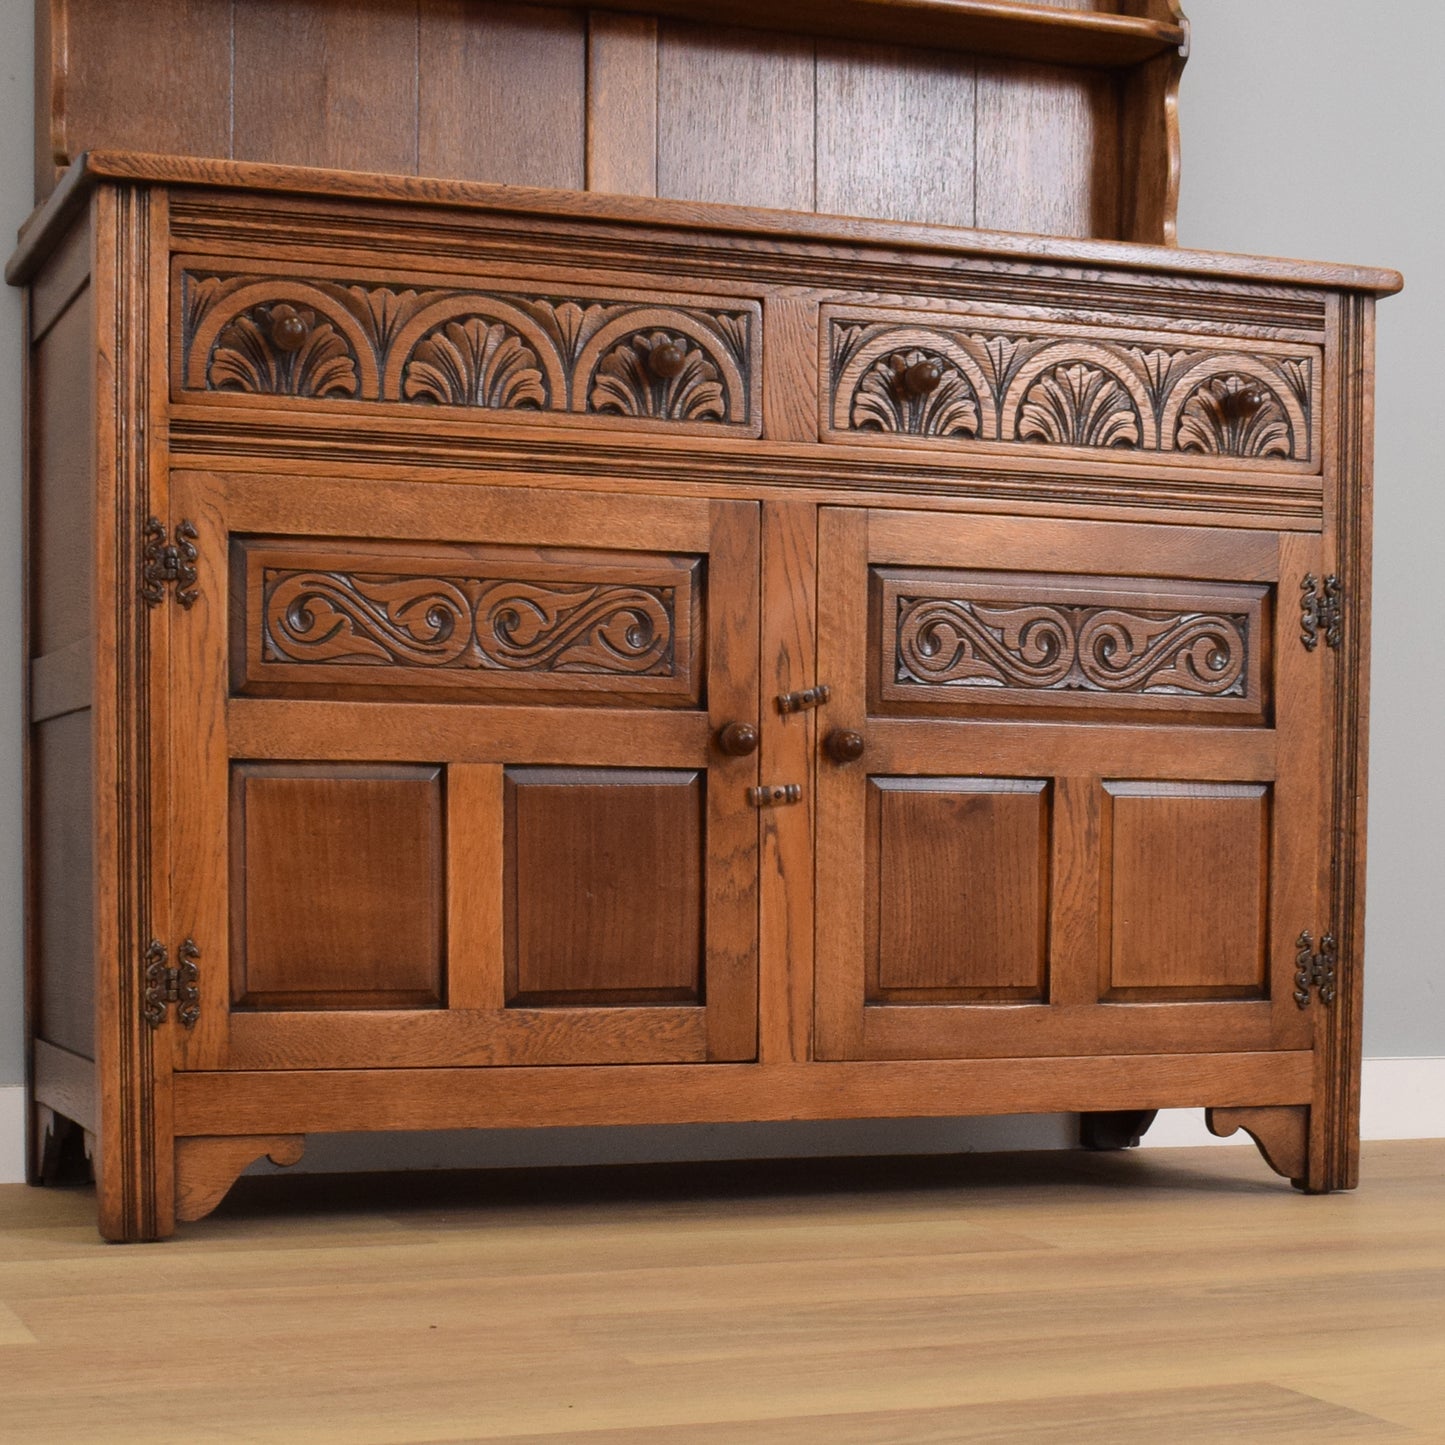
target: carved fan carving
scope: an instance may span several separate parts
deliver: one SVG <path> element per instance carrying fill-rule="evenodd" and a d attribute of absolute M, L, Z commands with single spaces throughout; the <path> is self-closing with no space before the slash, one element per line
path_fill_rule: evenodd
<path fill-rule="evenodd" d="M 436 402 L 445 405 L 485 407 L 495 409 L 545 409 L 549 401 L 547 387 L 535 353 L 512 328 L 476 316 L 447 323 L 418 341 L 404 367 L 402 391 L 404 399 Z"/>
<path fill-rule="evenodd" d="M 277 303 L 254 306 L 236 315 L 218 334 L 210 356 L 207 379 L 211 389 L 316 398 L 328 396 L 355 397 L 358 391 L 357 360 L 347 339 L 327 320 L 319 320 L 314 310 Z"/>
<path fill-rule="evenodd" d="M 1083 362 L 1061 363 L 1043 371 L 1026 392 L 1018 415 L 1017 434 L 1020 439 L 1055 445 L 1100 448 L 1138 448 L 1142 442 L 1142 425 L 1138 410 L 1127 388 L 1106 370 Z"/>
<path fill-rule="evenodd" d="M 912 348 L 881 357 L 866 370 L 853 396 L 850 419 L 855 429 L 923 436 L 978 436 L 979 426 L 979 401 L 972 385 L 958 368 L 936 353 Z"/>
<path fill-rule="evenodd" d="M 1174 441 L 1179 451 L 1238 457 L 1294 456 L 1294 439 L 1289 417 L 1277 393 L 1257 379 L 1234 372 L 1209 378 L 1194 389 L 1181 408 Z"/>
<path fill-rule="evenodd" d="M 674 421 L 723 421 L 727 416 L 727 400 L 719 369 L 699 346 L 687 337 L 660 331 L 634 333 L 607 352 L 598 364 L 587 407 L 594 413 Z"/>

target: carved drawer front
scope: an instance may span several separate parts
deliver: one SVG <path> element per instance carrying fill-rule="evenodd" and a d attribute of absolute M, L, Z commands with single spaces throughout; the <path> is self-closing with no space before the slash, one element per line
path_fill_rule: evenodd
<path fill-rule="evenodd" d="M 874 567 L 870 577 L 880 646 L 873 711 L 881 713 L 997 714 L 1000 710 L 1091 709 L 1136 721 L 1176 722 L 1182 714 L 1212 714 L 1237 723 L 1263 723 L 1268 714 L 1268 587 L 1262 584 L 1151 580 L 1123 577 L 1038 575 L 1005 571 Z"/>
<path fill-rule="evenodd" d="M 232 540 L 232 582 L 239 604 L 232 609 L 231 667 L 233 692 L 253 696 L 352 696 L 418 700 L 694 707 L 703 703 L 704 569 L 700 557 L 585 550 L 386 542 L 284 541 L 242 538 Z"/>
<path fill-rule="evenodd" d="M 176 400 L 237 402 L 248 399 L 333 412 L 360 404 L 413 416 L 428 408 L 457 419 L 517 422 L 544 418 L 582 424 L 759 434 L 761 308 L 753 300 L 641 292 L 600 292 L 558 283 L 473 284 L 468 282 L 230 271 L 199 261 L 176 261 L 172 282 L 172 394 Z"/>
<path fill-rule="evenodd" d="M 950 447 L 1005 448 L 1020 446 L 1072 454 L 1101 452 L 1122 460 L 1133 452 L 1196 465 L 1227 465 L 1318 472 L 1321 352 L 1318 346 L 1251 339 L 1197 341 L 1166 333 L 1125 334 L 1002 319 L 938 314 L 861 312 L 825 306 L 821 331 L 821 435 L 826 440 L 851 443 L 914 442 Z"/>

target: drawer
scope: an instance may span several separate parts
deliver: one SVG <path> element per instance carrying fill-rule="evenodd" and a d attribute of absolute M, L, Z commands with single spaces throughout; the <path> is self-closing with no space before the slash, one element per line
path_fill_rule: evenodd
<path fill-rule="evenodd" d="M 1046 455 L 1146 453 L 1150 461 L 1315 473 L 1320 470 L 1321 349 L 1307 343 L 1054 325 L 1034 320 L 825 306 L 820 331 L 820 439 L 851 444 L 1004 451 L 1019 448 Z"/>
<path fill-rule="evenodd" d="M 306 266 L 257 262 L 232 269 L 206 257 L 173 260 L 171 298 L 171 393 L 174 401 L 336 412 L 348 410 L 415 418 L 421 410 L 444 411 L 466 419 L 758 436 L 760 429 L 761 308 L 756 300 L 648 290 L 586 289 L 550 282 L 475 283 L 458 277 L 323 275 Z"/>

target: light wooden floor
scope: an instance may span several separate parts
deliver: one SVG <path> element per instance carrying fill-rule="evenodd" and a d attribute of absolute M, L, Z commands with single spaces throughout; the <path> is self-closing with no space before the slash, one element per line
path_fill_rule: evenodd
<path fill-rule="evenodd" d="M 900 1442 L 1308 1442 L 1445 1441 L 1445 1141 L 1366 1146 L 1366 1184 L 1355 1194 L 1307 1199 L 1267 1172 L 1252 1147 L 653 1171 L 245 1181 L 219 1213 L 160 1246 L 104 1246 L 93 1232 L 89 1192 L 0 1187 L 0 1440 L 12 1442 L 285 1442 L 577 1441 L 585 1445 L 896 1445 Z"/>

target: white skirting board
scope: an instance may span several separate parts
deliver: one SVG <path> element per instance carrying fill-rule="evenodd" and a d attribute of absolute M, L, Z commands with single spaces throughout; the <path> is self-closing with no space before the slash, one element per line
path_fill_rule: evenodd
<path fill-rule="evenodd" d="M 823 1122 L 818 1124 L 711 1126 L 681 1129 L 498 1131 L 437 1135 L 347 1135 L 313 1140 L 297 1172 L 390 1168 L 484 1167 L 761 1157 L 968 1152 L 1066 1147 L 1075 1136 L 1069 1116 L 1024 1116 L 1007 1119 L 975 1119 Z M 1367 1059 L 1364 1063 L 1362 1093 L 1362 1136 L 1366 1139 L 1445 1138 L 1445 1057 Z M 23 1181 L 24 1090 L 0 1086 L 0 1184 Z M 1241 1144 L 1241 1135 L 1219 1140 L 1206 1131 L 1202 1110 L 1163 1111 L 1143 1141 L 1146 1147 Z"/>

